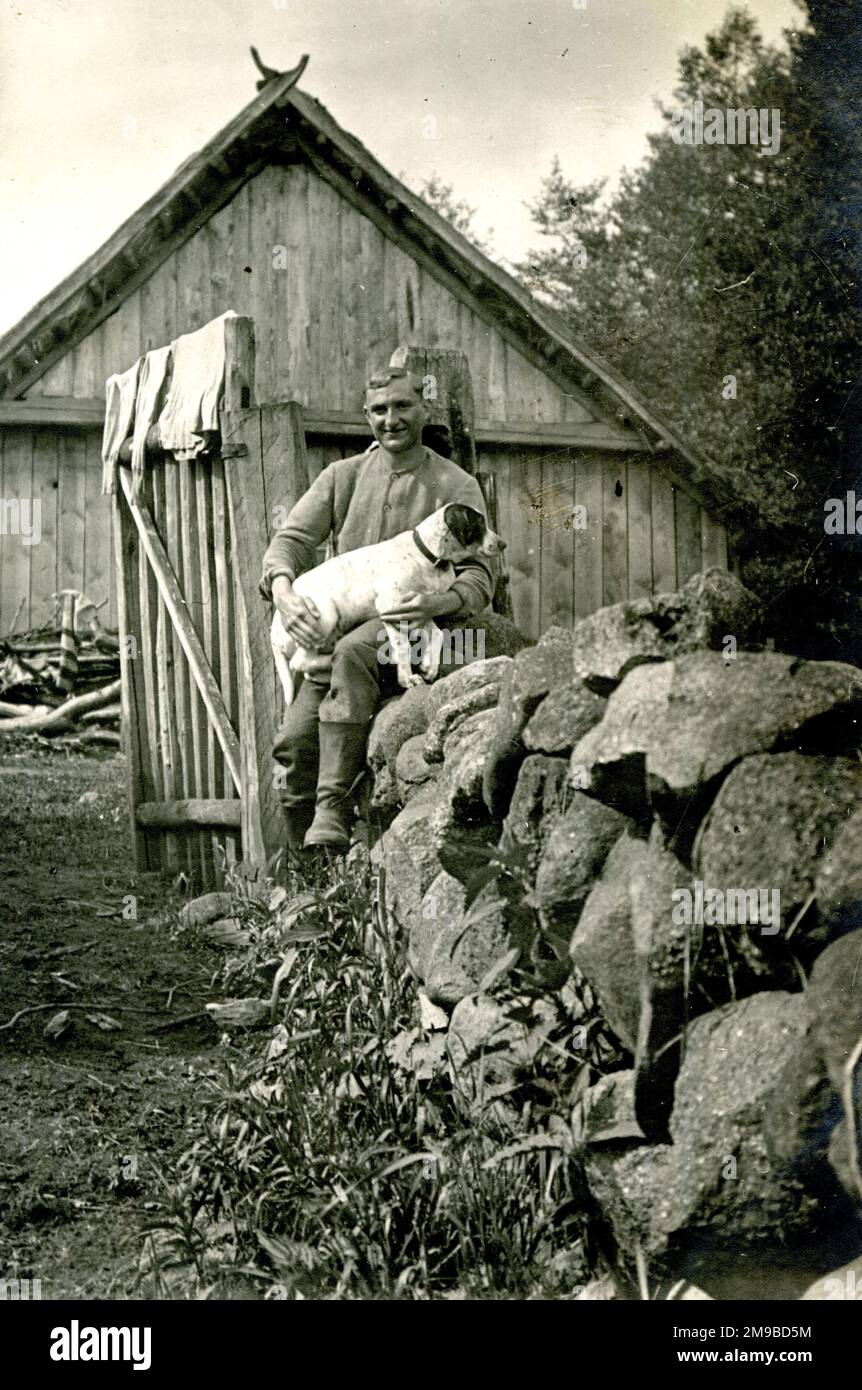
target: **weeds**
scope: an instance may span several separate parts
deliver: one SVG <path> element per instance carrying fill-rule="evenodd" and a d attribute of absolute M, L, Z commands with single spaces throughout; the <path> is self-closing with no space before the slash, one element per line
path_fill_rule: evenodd
<path fill-rule="evenodd" d="M 570 1297 L 586 1276 L 583 1257 L 584 1222 L 572 1131 L 551 1109 L 563 1065 L 584 1084 L 589 1070 L 552 1036 L 501 1104 L 466 1104 L 453 1087 L 443 1033 L 423 1029 L 402 952 L 374 917 L 369 866 L 343 863 L 327 867 L 311 890 L 296 883 L 274 889 L 265 903 L 259 893 L 238 897 L 238 911 L 253 928 L 253 944 L 225 967 L 224 982 L 234 994 L 243 989 L 273 1001 L 273 1028 L 265 1043 L 225 1037 L 225 1067 L 203 1098 L 202 1117 L 173 1178 L 164 1180 L 163 1211 L 147 1233 L 140 1283 L 152 1297 L 401 1298 Z M 504 1006 L 512 987 L 503 979 L 498 997 Z"/>

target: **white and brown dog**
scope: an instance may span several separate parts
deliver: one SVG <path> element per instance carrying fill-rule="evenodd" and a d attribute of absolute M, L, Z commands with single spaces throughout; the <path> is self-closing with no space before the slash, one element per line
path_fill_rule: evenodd
<path fill-rule="evenodd" d="M 284 691 L 286 704 L 291 705 L 294 694 L 293 672 L 312 672 L 329 666 L 328 656 L 339 637 L 376 615 L 396 611 L 407 595 L 440 593 L 449 589 L 456 577 L 454 565 L 469 558 L 498 556 L 505 548 L 505 542 L 490 529 L 480 511 L 464 503 L 447 503 L 421 522 L 416 528 L 379 543 L 363 547 L 331 559 L 296 578 L 292 590 L 315 605 L 324 639 L 317 651 L 303 650 L 284 628 L 278 611 L 273 618 L 271 637 L 276 666 Z M 433 621 L 421 623 L 384 624 L 390 648 L 396 654 L 397 680 L 403 689 L 435 678 L 440 664 L 443 634 Z M 411 671 L 410 633 L 421 638 L 420 674 Z"/>

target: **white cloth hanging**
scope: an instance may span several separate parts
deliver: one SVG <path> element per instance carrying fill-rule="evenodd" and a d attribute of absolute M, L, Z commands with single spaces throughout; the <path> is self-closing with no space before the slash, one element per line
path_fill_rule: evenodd
<path fill-rule="evenodd" d="M 133 431 L 138 387 L 143 358 L 139 358 L 135 364 L 124 373 L 111 375 L 106 381 L 106 405 L 102 447 L 103 474 L 102 479 L 102 494 L 112 494 L 117 491 L 117 469 L 120 447 Z"/>
<path fill-rule="evenodd" d="M 145 459 L 146 437 L 149 429 L 158 419 L 164 396 L 172 358 L 172 346 L 150 350 L 143 360 L 138 387 L 132 450 L 132 497 L 136 500 L 143 478 Z"/>
<path fill-rule="evenodd" d="M 177 338 L 173 344 L 173 374 L 167 398 L 159 420 L 159 430 L 162 446 L 180 459 L 194 459 L 209 446 L 208 433 L 219 431 L 219 410 L 223 397 L 225 373 L 225 319 L 236 317 L 235 311 L 229 310 L 197 331 Z"/>

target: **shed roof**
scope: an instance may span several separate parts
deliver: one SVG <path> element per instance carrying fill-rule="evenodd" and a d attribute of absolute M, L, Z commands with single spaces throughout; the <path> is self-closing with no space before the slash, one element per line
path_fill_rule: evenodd
<path fill-rule="evenodd" d="M 599 416 L 615 426 L 626 424 L 642 435 L 646 452 L 674 456 L 671 470 L 693 487 L 716 516 L 734 506 L 735 497 L 712 463 L 691 448 L 667 418 L 623 376 L 575 335 L 560 314 L 535 299 L 524 286 L 481 252 L 438 213 L 391 174 L 314 99 L 295 86 L 308 61 L 305 57 L 295 69 L 270 80 L 248 105 L 201 150 L 195 154 L 98 249 L 0 338 L 0 396 L 17 400 L 59 359 L 113 312 L 180 245 L 187 240 L 267 164 L 302 159 L 451 290 L 537 363 L 558 385 L 575 387 L 589 396 Z"/>

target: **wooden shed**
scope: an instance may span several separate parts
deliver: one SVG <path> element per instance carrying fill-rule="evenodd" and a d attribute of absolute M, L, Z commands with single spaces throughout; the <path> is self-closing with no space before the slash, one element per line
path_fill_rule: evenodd
<path fill-rule="evenodd" d="M 132 365 L 141 354 L 199 327 L 230 308 L 255 320 L 257 401 L 301 401 L 311 475 L 332 459 L 359 451 L 370 438 L 360 412 L 365 378 L 402 343 L 459 350 L 468 357 L 476 408 L 475 437 L 479 469 L 495 475 L 499 527 L 507 538 L 514 617 L 528 636 L 618 600 L 673 588 L 706 565 L 728 563 L 722 516 L 733 500 L 707 465 L 648 401 L 572 334 L 566 325 L 388 172 L 312 98 L 295 87 L 295 72 L 270 80 L 247 107 L 84 263 L 0 340 L 0 632 L 44 622 L 55 590 L 80 588 L 117 621 L 110 506 L 100 494 L 100 451 L 105 377 Z M 40 540 L 26 545 L 10 523 L 12 499 L 40 501 Z"/>

